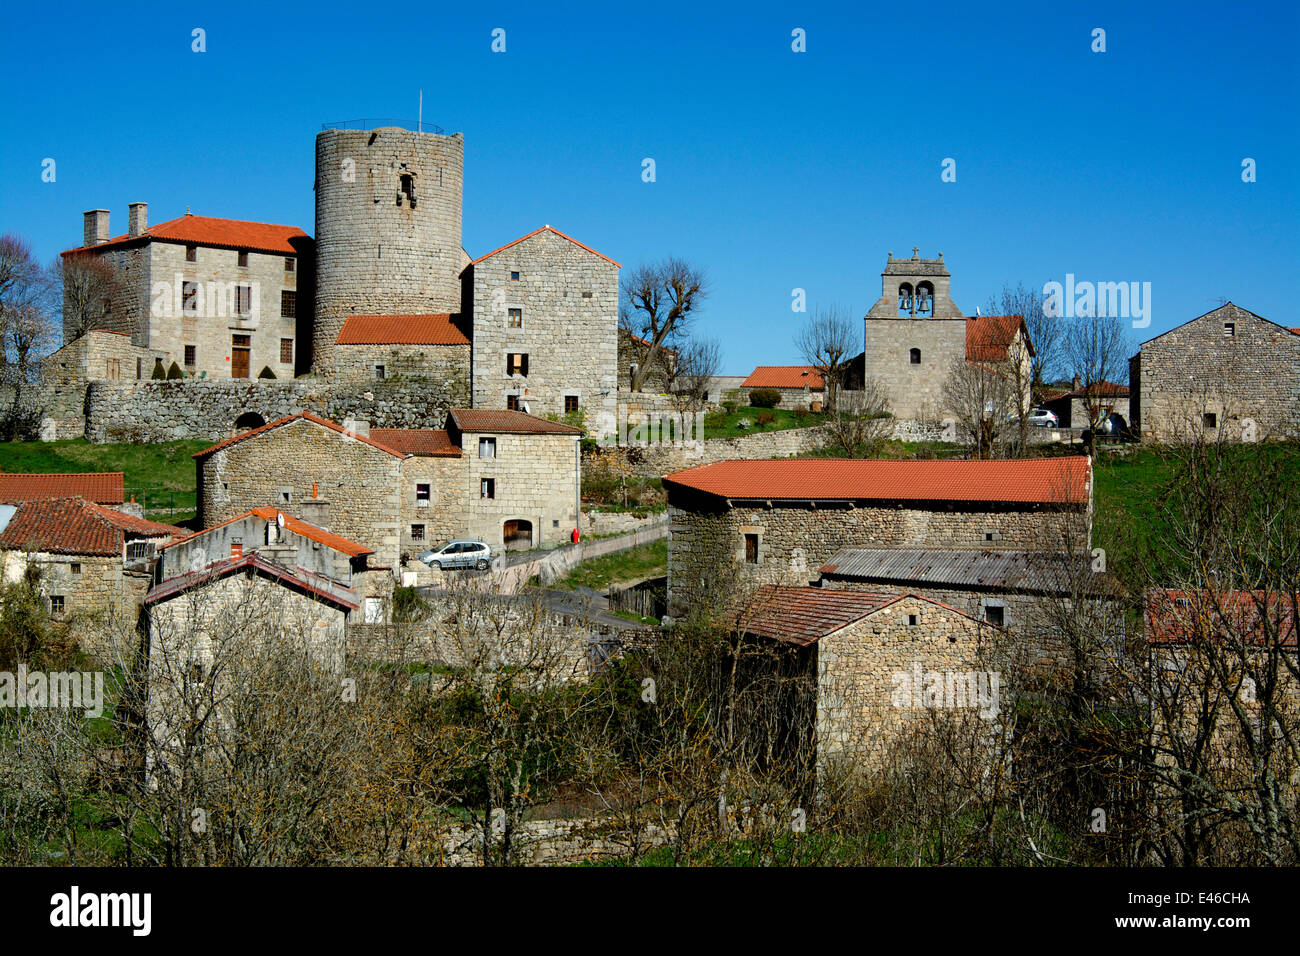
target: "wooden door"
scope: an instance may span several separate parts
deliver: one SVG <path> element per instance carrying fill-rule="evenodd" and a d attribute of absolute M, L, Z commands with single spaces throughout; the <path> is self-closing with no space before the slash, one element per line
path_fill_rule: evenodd
<path fill-rule="evenodd" d="M 231 373 L 232 377 L 243 378 L 249 378 L 250 352 L 250 335 L 232 335 L 232 368 Z"/>

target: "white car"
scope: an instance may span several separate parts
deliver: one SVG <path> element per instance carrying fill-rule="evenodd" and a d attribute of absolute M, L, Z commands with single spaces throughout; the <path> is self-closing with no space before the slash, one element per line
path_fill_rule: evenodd
<path fill-rule="evenodd" d="M 487 570 L 491 563 L 492 555 L 490 547 L 482 541 L 461 539 L 449 542 L 442 548 L 421 553 L 417 558 L 423 563 L 434 569 L 475 568 L 481 571 Z"/>
<path fill-rule="evenodd" d="M 1026 422 L 1031 425 L 1039 427 L 1059 427 L 1059 419 L 1057 415 L 1049 410 L 1041 408 L 1034 408 L 1026 417 Z"/>

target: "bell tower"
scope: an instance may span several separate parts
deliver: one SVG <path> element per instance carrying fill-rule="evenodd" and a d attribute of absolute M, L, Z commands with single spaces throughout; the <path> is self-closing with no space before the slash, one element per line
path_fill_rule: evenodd
<path fill-rule="evenodd" d="M 909 259 L 896 259 L 890 251 L 885 271 L 882 274 L 882 295 L 867 315 L 867 319 L 964 319 L 964 314 L 950 298 L 950 274 L 946 268 L 941 251 L 937 259 L 923 259 L 919 257 L 919 247 L 913 247 L 913 256 Z"/>

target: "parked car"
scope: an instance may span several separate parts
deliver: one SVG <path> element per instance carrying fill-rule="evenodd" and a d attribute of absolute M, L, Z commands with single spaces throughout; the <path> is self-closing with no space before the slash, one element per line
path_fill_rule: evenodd
<path fill-rule="evenodd" d="M 474 568 L 485 570 L 489 568 L 493 555 L 490 547 L 484 542 L 476 540 L 461 539 L 450 541 L 441 548 L 426 551 L 418 555 L 418 560 L 434 569 Z"/>
<path fill-rule="evenodd" d="M 1057 415 L 1049 410 L 1041 408 L 1033 408 L 1024 420 L 1031 425 L 1041 427 L 1059 427 L 1059 419 Z M 1020 417 L 1013 413 L 1008 416 L 1008 421 L 1014 422 Z"/>

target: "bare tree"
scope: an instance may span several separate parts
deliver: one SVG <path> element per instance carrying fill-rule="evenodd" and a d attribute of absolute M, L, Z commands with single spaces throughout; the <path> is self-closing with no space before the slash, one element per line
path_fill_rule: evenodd
<path fill-rule="evenodd" d="M 1032 346 L 1031 367 L 1031 383 L 1034 400 L 1042 393 L 1045 382 L 1052 380 L 1058 373 L 1063 361 L 1062 350 L 1063 326 L 1059 318 L 1048 316 L 1044 311 L 1044 296 L 1040 290 L 1027 287 L 1021 282 L 1014 288 L 1005 283 L 1000 294 L 990 297 L 986 305 L 988 315 L 1018 315 L 1022 317 Z"/>
<path fill-rule="evenodd" d="M 659 263 L 639 266 L 624 278 L 621 291 L 623 302 L 620 311 L 620 326 L 650 342 L 644 358 L 631 382 L 631 391 L 640 391 L 643 381 L 664 347 L 671 342 L 684 339 L 690 331 L 691 322 L 709 292 L 704 271 L 677 257 L 670 257 Z"/>
<path fill-rule="evenodd" d="M 1095 432 L 1105 417 L 1103 406 L 1105 397 L 1100 387 L 1103 382 L 1127 382 L 1128 362 L 1132 346 L 1127 320 L 1115 316 L 1077 317 L 1070 323 L 1063 340 L 1062 354 L 1070 374 L 1077 376 L 1084 393 L 1084 398 L 1089 420 L 1088 427 Z"/>
<path fill-rule="evenodd" d="M 680 408 L 685 411 L 693 411 L 702 407 L 707 399 L 709 383 L 718 375 L 721 367 L 721 347 L 716 339 L 693 336 L 679 345 L 670 378 L 670 391 L 675 397 Z"/>
<path fill-rule="evenodd" d="M 834 444 L 847 458 L 871 457 L 893 433 L 894 420 L 890 411 L 887 391 L 875 377 L 867 377 L 861 390 L 841 391 L 829 417 L 828 427 L 834 438 Z"/>
<path fill-rule="evenodd" d="M 80 254 L 56 257 L 50 271 L 61 290 L 63 343 L 67 343 L 94 329 L 110 328 L 115 304 L 120 311 L 123 290 L 115 269 L 102 255 Z"/>
<path fill-rule="evenodd" d="M 974 456 L 981 459 L 994 457 L 998 439 L 1005 433 L 1008 420 L 1019 404 L 1019 398 L 1010 379 L 1000 367 L 991 364 L 960 359 L 953 364 L 942 390 L 943 406 L 955 417 L 954 422 L 965 435 L 971 444 Z"/>
<path fill-rule="evenodd" d="M 842 385 L 849 361 L 862 347 L 861 325 L 851 320 L 848 311 L 839 306 L 817 308 L 795 335 L 795 345 L 806 362 L 821 373 L 825 386 L 828 412 L 835 409 L 838 392 Z"/>

